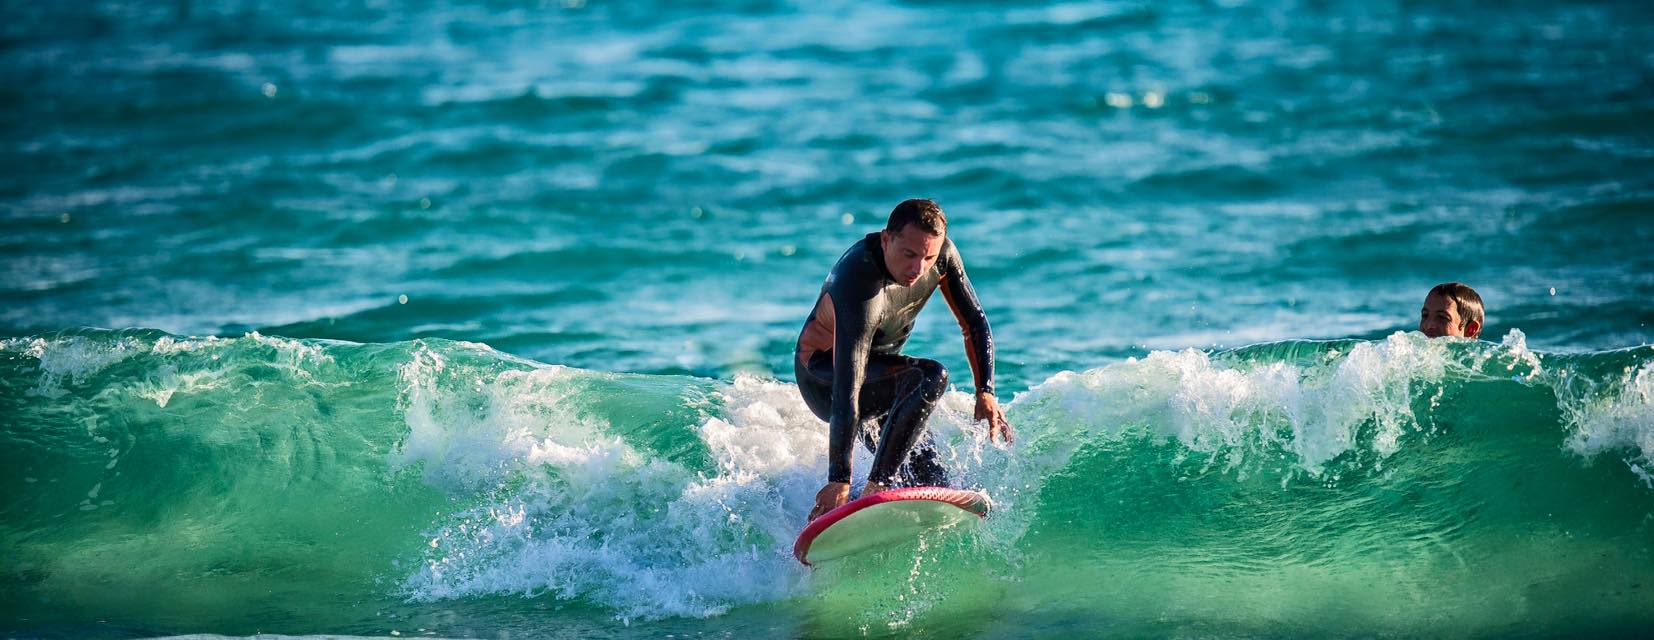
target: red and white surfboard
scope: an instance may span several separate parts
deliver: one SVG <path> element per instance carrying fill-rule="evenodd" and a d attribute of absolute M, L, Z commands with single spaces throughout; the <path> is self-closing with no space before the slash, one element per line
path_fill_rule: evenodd
<path fill-rule="evenodd" d="M 856 499 L 821 516 L 807 525 L 794 544 L 794 555 L 803 564 L 810 565 L 911 539 L 925 531 L 943 529 L 986 517 L 991 505 L 989 498 L 979 492 L 941 487 L 908 487 L 888 490 Z"/>

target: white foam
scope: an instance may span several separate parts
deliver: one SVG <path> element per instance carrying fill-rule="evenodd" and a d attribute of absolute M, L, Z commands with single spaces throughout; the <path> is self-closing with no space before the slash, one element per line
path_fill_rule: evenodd
<path fill-rule="evenodd" d="M 255 331 L 245 335 L 244 339 L 273 349 L 280 359 L 270 364 L 286 370 L 307 380 L 311 380 L 310 369 L 320 365 L 334 363 L 334 358 L 321 345 L 309 344 L 297 340 L 263 335 Z"/>
<path fill-rule="evenodd" d="M 55 339 L 31 338 L 6 340 L 3 346 L 5 350 L 18 352 L 38 360 L 41 378 L 31 393 L 54 399 L 66 393 L 61 385 L 66 379 L 72 384 L 78 385 L 107 368 L 145 350 L 133 338 L 124 338 L 110 342 L 82 336 L 69 336 Z"/>
<path fill-rule="evenodd" d="M 1635 451 L 1635 459 L 1628 462 L 1633 472 L 1654 488 L 1654 360 L 1637 367 L 1626 367 L 1621 378 L 1602 392 L 1595 394 L 1559 392 L 1559 402 L 1573 429 L 1566 445 L 1577 454 L 1589 457 L 1613 450 Z"/>
<path fill-rule="evenodd" d="M 59 338 L 17 338 L 0 341 L 0 350 L 16 352 L 39 361 L 40 379 L 32 393 L 52 398 L 64 395 L 63 383 L 80 385 L 108 368 L 135 356 L 152 354 L 164 360 L 151 371 L 152 379 L 138 385 L 137 393 L 165 407 L 173 393 L 183 389 L 215 388 L 211 375 L 203 373 L 180 373 L 163 359 L 171 356 L 201 352 L 237 344 L 236 340 L 213 337 L 185 338 L 164 335 L 151 342 L 146 338 L 137 336 L 106 338 L 72 335 Z M 311 371 L 319 365 L 334 363 L 334 358 L 321 346 L 285 338 L 269 337 L 254 332 L 246 335 L 244 340 L 273 349 L 278 357 L 267 364 L 292 372 L 300 380 L 314 380 Z"/>
<path fill-rule="evenodd" d="M 595 429 L 575 414 L 559 409 L 559 400 L 569 392 L 561 383 L 574 372 L 558 366 L 494 374 L 484 371 L 471 371 L 451 364 L 449 358 L 427 345 L 420 345 L 399 370 L 403 385 L 401 403 L 410 431 L 393 462 L 396 467 L 422 462 L 427 479 L 458 490 L 471 490 L 499 480 L 507 462 L 524 459 L 536 445 L 555 446 L 558 439 L 573 441 Z M 544 431 L 545 441 L 536 441 L 535 430 Z"/>
<path fill-rule="evenodd" d="M 792 594 L 801 572 L 786 552 L 814 490 L 795 461 L 813 456 L 819 444 L 804 431 L 802 402 L 787 402 L 784 385 L 741 377 L 725 391 L 726 415 L 699 425 L 720 468 L 714 476 L 698 475 L 677 462 L 651 458 L 612 434 L 603 418 L 582 413 L 581 380 L 600 375 L 556 366 L 495 374 L 462 370 L 434 351 L 424 349 L 403 369 L 409 436 L 397 455 L 400 463 L 422 462 L 428 478 L 463 495 L 482 495 L 481 504 L 463 510 L 432 534 L 435 543 L 419 570 L 405 581 L 411 597 L 424 601 L 487 594 L 553 594 L 563 598 L 583 598 L 615 609 L 619 618 L 714 615 L 740 604 L 772 600 Z"/>
<path fill-rule="evenodd" d="M 1410 405 L 1417 388 L 1441 382 L 1450 367 L 1466 368 L 1454 362 L 1446 344 L 1401 331 L 1381 342 L 1357 343 L 1348 353 L 1329 357 L 1327 364 L 1298 365 L 1275 361 L 1248 368 L 1216 363 L 1208 353 L 1199 350 L 1155 351 L 1150 356 L 1080 373 L 1060 373 L 1017 398 L 1036 421 L 1112 439 L 1135 433 L 1178 441 L 1184 447 L 1234 470 L 1251 459 L 1268 460 L 1286 451 L 1296 468 L 1313 476 L 1325 474 L 1331 461 L 1368 444 L 1381 460 L 1398 452 L 1404 433 L 1422 428 Z"/>
<path fill-rule="evenodd" d="M 155 402 L 159 408 L 166 408 L 176 394 L 181 393 L 190 394 L 220 389 L 225 385 L 223 372 L 218 370 L 180 372 L 174 367 L 169 365 L 161 367 L 146 379 L 133 384 L 132 393 L 137 396 L 149 399 Z"/>
<path fill-rule="evenodd" d="M 191 353 L 205 350 L 209 348 L 220 347 L 227 343 L 227 340 L 213 336 L 209 336 L 201 338 L 176 338 L 172 336 L 161 336 L 151 348 L 151 352 L 158 355 L 170 355 L 184 353 Z"/>

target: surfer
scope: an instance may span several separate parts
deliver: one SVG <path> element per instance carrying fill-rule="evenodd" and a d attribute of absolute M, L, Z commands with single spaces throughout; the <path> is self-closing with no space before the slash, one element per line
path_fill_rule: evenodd
<path fill-rule="evenodd" d="M 993 384 L 993 347 L 988 321 L 967 278 L 958 250 L 946 235 L 946 219 L 941 207 L 929 199 L 908 199 L 894 208 L 883 231 L 866 235 L 847 250 L 831 270 L 797 341 L 794 370 L 805 402 L 816 415 L 829 423 L 828 482 L 817 494 L 810 520 L 849 501 L 852 450 L 857 434 L 874 455 L 864 494 L 870 495 L 895 485 L 945 486 L 948 480 L 925 429 L 926 420 L 948 387 L 948 373 L 939 362 L 902 355 L 900 351 L 912 332 L 915 318 L 936 289 L 940 289 L 961 328 L 975 384 L 975 419 L 987 421 L 991 439 L 1009 442 L 1014 434 L 997 402 Z"/>
<path fill-rule="evenodd" d="M 1421 310 L 1419 330 L 1430 338 L 1449 336 L 1472 338 L 1479 338 L 1484 318 L 1483 303 L 1478 293 L 1469 286 L 1459 282 L 1448 282 L 1436 286 L 1428 293 Z"/>

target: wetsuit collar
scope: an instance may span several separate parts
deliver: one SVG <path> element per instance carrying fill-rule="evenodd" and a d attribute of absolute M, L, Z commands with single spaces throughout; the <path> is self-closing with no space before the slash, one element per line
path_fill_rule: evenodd
<path fill-rule="evenodd" d="M 867 235 L 865 239 L 867 250 L 869 254 L 877 265 L 879 270 L 887 280 L 894 283 L 898 280 L 888 271 L 888 267 L 884 258 L 880 232 L 874 232 Z"/>

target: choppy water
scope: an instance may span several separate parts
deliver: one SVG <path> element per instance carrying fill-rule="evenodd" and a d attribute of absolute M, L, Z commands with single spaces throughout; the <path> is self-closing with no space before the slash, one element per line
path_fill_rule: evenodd
<path fill-rule="evenodd" d="M 10 635 L 319 634 L 648 636 L 1219 636 L 1624 634 L 1654 626 L 1654 270 L 1654 19 L 1645 3 L 772 3 L 179 2 L 0 3 L 0 588 L 0 630 Z M 967 426 L 968 398 L 954 395 L 932 423 L 959 474 L 1004 507 L 981 530 L 807 574 L 786 553 L 824 469 L 825 434 L 789 385 L 792 342 L 830 262 L 903 197 L 938 198 L 996 331 L 1002 389 L 1024 438 L 1011 450 L 982 443 Z M 1428 286 L 1453 278 L 1474 284 L 1490 306 L 1485 343 L 1433 343 L 1408 333 Z M 929 311 L 908 349 L 968 371 L 951 317 Z"/>

